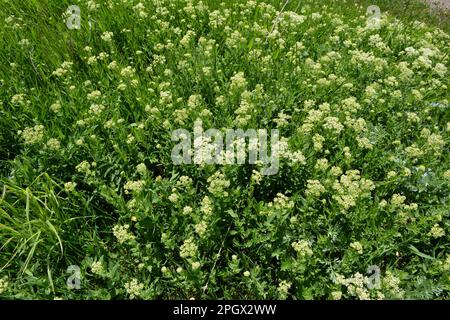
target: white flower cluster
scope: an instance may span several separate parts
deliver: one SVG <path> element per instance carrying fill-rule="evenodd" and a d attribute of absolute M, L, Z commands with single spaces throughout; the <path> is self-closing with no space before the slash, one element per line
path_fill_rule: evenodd
<path fill-rule="evenodd" d="M 201 208 L 201 212 L 206 216 L 208 216 L 212 214 L 213 210 L 213 203 L 209 197 L 207 196 L 206 196 L 202 199 Z"/>
<path fill-rule="evenodd" d="M 304 240 L 298 240 L 300 241 L 293 242 L 291 245 L 296 252 L 297 252 L 300 257 L 305 257 L 312 256 L 313 254 L 313 252 L 308 241 Z"/>
<path fill-rule="evenodd" d="M 99 96 L 100 98 L 102 94 L 99 90 L 95 90 L 87 94 L 87 99 L 90 100 L 95 100 L 99 98 Z"/>
<path fill-rule="evenodd" d="M 137 180 L 139 181 L 127 181 L 124 187 L 125 193 L 125 194 L 129 194 L 131 192 L 140 192 L 143 188 L 145 184 L 145 181 L 141 180 Z"/>
<path fill-rule="evenodd" d="M 208 191 L 217 196 L 220 195 L 224 197 L 228 196 L 228 192 L 224 190 L 230 186 L 230 181 L 226 180 L 225 175 L 219 171 L 217 171 L 210 177 L 209 177 L 207 181 L 209 184 Z"/>
<path fill-rule="evenodd" d="M 102 262 L 100 261 L 94 261 L 91 265 L 91 270 L 94 274 L 101 275 L 104 271 L 104 266 Z"/>
<path fill-rule="evenodd" d="M 64 184 L 64 188 L 66 192 L 73 192 L 75 189 L 77 184 L 74 182 L 68 182 Z"/>
<path fill-rule="evenodd" d="M 177 182 L 176 185 L 180 187 L 187 187 L 191 185 L 193 181 L 189 176 L 181 176 Z"/>
<path fill-rule="evenodd" d="M 124 286 L 127 293 L 130 297 L 132 299 L 139 297 L 140 297 L 144 288 L 144 286 L 141 282 L 140 284 L 137 279 L 133 279 L 130 281 L 125 283 Z"/>
<path fill-rule="evenodd" d="M 351 277 L 347 279 L 341 275 L 337 275 L 335 280 L 337 284 L 344 285 L 347 289 L 348 293 L 352 296 L 356 296 L 361 300 L 370 300 L 370 294 L 365 286 L 369 279 L 358 272 Z"/>
<path fill-rule="evenodd" d="M 57 68 L 52 74 L 58 77 L 61 77 L 65 75 L 69 72 L 70 72 L 73 65 L 73 64 L 74 63 L 65 61 L 61 64 L 60 68 Z"/>
<path fill-rule="evenodd" d="M 435 224 L 431 229 L 428 234 L 428 236 L 435 238 L 439 238 L 444 236 L 445 234 L 445 230 L 437 224 Z"/>
<path fill-rule="evenodd" d="M 123 225 L 115 225 L 112 230 L 113 232 L 113 234 L 117 239 L 120 245 L 126 242 L 135 240 L 135 236 L 129 231 L 129 227 L 131 227 L 127 224 Z"/>
<path fill-rule="evenodd" d="M 145 164 L 143 163 L 141 163 L 136 166 L 136 171 L 142 176 L 146 175 L 147 173 L 147 168 Z"/>
<path fill-rule="evenodd" d="M 194 242 L 193 238 L 188 238 L 190 239 L 186 239 L 180 248 L 180 256 L 183 258 L 192 257 L 196 255 L 198 247 L 197 246 Z"/>
<path fill-rule="evenodd" d="M 305 192 L 305 193 L 307 196 L 311 195 L 316 197 L 320 197 L 320 195 L 326 191 L 325 187 L 323 186 L 319 180 L 307 180 L 307 189 Z"/>
<path fill-rule="evenodd" d="M 51 138 L 47 141 L 46 146 L 47 148 L 52 151 L 55 151 L 59 150 L 61 145 L 59 140 L 58 140 L 54 138 Z"/>
<path fill-rule="evenodd" d="M 205 221 L 201 221 L 201 222 L 195 225 L 194 228 L 197 234 L 201 237 L 203 237 L 205 234 L 207 230 L 207 222 Z"/>
<path fill-rule="evenodd" d="M 272 203 L 271 201 L 268 205 L 269 208 L 272 207 L 277 210 L 290 209 L 294 208 L 294 201 L 290 200 L 287 196 L 281 193 L 277 193 L 276 197 L 274 199 Z"/>
<path fill-rule="evenodd" d="M 91 169 L 92 165 L 87 161 L 82 161 L 81 163 L 77 165 L 75 169 L 76 169 L 77 172 L 83 173 L 87 175 L 91 175 L 92 173 Z"/>
<path fill-rule="evenodd" d="M 289 289 L 291 288 L 292 283 L 285 280 L 282 280 L 279 284 L 277 290 L 280 295 L 281 298 L 284 299 L 287 297 Z"/>
<path fill-rule="evenodd" d="M 101 39 L 105 41 L 106 42 L 111 42 L 114 34 L 112 33 L 114 32 L 105 31 L 107 32 L 105 32 L 101 35 Z"/>
<path fill-rule="evenodd" d="M 350 244 L 350 247 L 354 249 L 354 250 L 358 252 L 358 254 L 362 254 L 363 252 L 363 247 L 361 243 L 356 241 Z"/>
<path fill-rule="evenodd" d="M 1 294 L 7 290 L 9 285 L 8 278 L 6 277 L 2 278 L 0 278 L 0 294 Z"/>
<path fill-rule="evenodd" d="M 361 197 L 369 197 L 372 190 L 375 189 L 375 184 L 371 180 L 360 177 L 360 172 L 357 170 L 349 170 L 341 176 L 339 182 L 337 179 L 333 185 L 333 189 L 337 192 L 333 197 L 341 207 L 345 210 L 355 206 L 357 200 Z"/>
<path fill-rule="evenodd" d="M 25 105 L 26 99 L 26 95 L 24 94 L 14 94 L 16 95 L 12 96 L 11 101 L 12 104 L 23 105 Z"/>
<path fill-rule="evenodd" d="M 18 134 L 24 139 L 24 143 L 27 145 L 35 144 L 41 141 L 42 141 L 44 134 L 44 126 L 40 125 L 37 125 L 33 127 L 28 127 L 23 130 L 24 131 L 19 131 Z"/>
<path fill-rule="evenodd" d="M 400 287 L 400 283 L 401 283 L 400 279 L 396 276 L 390 271 L 386 271 L 385 275 L 383 278 L 383 286 L 392 294 L 396 297 L 400 298 L 403 296 L 404 292 Z"/>

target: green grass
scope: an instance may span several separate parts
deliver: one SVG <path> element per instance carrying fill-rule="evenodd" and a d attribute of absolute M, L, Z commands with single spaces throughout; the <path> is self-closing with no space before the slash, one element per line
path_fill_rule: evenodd
<path fill-rule="evenodd" d="M 0 1 L 0 175 L 0 299 L 449 299 L 449 235 L 450 191 L 449 27 L 446 13 L 433 14 L 419 1 L 288 1 L 224 1 L 195 1 L 191 7 L 187 1 L 136 1 Z M 173 165 L 171 132 L 182 127 L 192 132 L 195 119 L 202 119 L 204 128 L 278 129 L 289 147 L 282 155 L 278 174 L 259 177 L 259 165 Z M 81 30 L 68 30 L 62 15 L 72 3 L 81 8 Z M 379 6 L 383 17 L 379 29 L 367 28 L 366 8 L 371 3 Z M 68 266 L 81 268 L 81 290 L 68 288 Z M 367 271 L 371 265 L 381 269 L 379 289 L 364 283 L 375 279 Z M 104 32 L 112 32 L 110 42 Z"/>

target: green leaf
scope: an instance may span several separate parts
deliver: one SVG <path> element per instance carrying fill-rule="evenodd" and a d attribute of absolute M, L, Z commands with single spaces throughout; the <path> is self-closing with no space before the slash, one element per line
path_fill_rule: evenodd
<path fill-rule="evenodd" d="M 425 254 L 421 252 L 415 247 L 412 245 L 409 246 L 409 247 L 413 253 L 423 258 L 434 260 L 435 260 L 435 258 L 426 254 Z"/>

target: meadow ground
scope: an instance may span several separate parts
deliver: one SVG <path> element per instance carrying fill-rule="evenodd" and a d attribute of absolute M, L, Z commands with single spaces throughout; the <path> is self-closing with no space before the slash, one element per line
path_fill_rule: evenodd
<path fill-rule="evenodd" d="M 340 1 L 322 0 L 282 1 L 224 1 L 53 0 L 1 1 L 0 13 L 0 299 L 449 299 L 450 285 L 449 219 L 450 199 L 449 18 L 445 11 L 433 12 L 421 1 Z M 188 164 L 173 163 L 173 133 L 182 128 L 189 134 L 200 119 L 204 129 L 279 130 L 280 138 L 268 148 L 279 162 L 274 174 L 264 174 L 264 163 L 242 164 L 202 163 L 212 142 L 205 135 L 191 142 L 201 156 Z M 244 143 L 243 155 L 251 151 Z"/>

